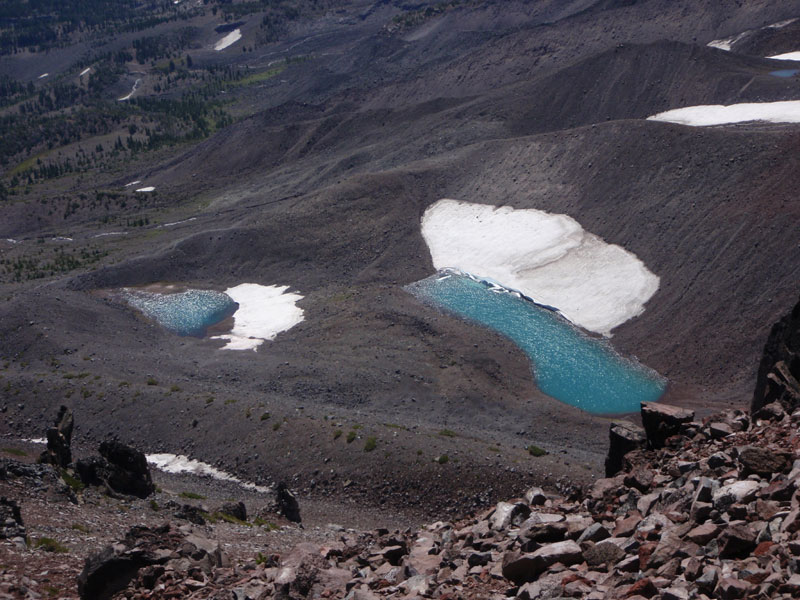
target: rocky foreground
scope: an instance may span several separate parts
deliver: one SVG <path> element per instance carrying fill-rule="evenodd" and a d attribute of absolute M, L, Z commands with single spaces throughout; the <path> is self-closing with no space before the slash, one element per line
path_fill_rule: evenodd
<path fill-rule="evenodd" d="M 800 410 L 788 415 L 779 404 L 770 404 L 751 419 L 738 410 L 698 423 L 689 412 L 656 405 L 645 406 L 646 422 L 655 426 L 649 436 L 632 424 L 624 427 L 627 440 L 638 433 L 642 444 L 668 432 L 661 449 L 635 449 L 625 455 L 623 471 L 572 497 L 550 495 L 534 487 L 522 498 L 503 502 L 478 517 L 454 523 L 437 522 L 419 531 L 377 531 L 363 534 L 343 533 L 337 541 L 324 545 L 302 544 L 284 555 L 255 556 L 251 562 L 233 566 L 216 544 L 194 525 L 133 528 L 125 539 L 88 560 L 79 582 L 83 598 L 107 597 L 128 578 L 114 598 L 349 598 L 500 598 L 514 596 L 527 600 L 562 597 L 596 599 L 613 598 L 679 600 L 694 598 L 796 598 L 800 593 L 800 492 L 800 438 L 797 432 Z"/>
<path fill-rule="evenodd" d="M 523 497 L 502 502 L 482 514 L 458 522 L 438 522 L 419 530 L 358 532 L 341 529 L 321 543 L 303 542 L 282 553 L 228 554 L 214 538 L 204 510 L 180 510 L 161 526 L 133 526 L 125 537 L 86 559 L 76 585 L 82 599 L 212 598 L 216 599 L 319 598 L 362 600 L 385 598 L 519 598 L 526 600 L 558 598 L 679 600 L 800 597 L 800 386 L 800 305 L 772 330 L 762 363 L 752 413 L 733 410 L 696 422 L 693 411 L 661 404 L 642 404 L 641 427 L 631 422 L 618 422 L 611 426 L 606 475 L 591 487 L 560 495 L 531 487 Z M 21 511 L 15 501 L 3 499 L 1 535 L 24 545 Z M 6 572 L 0 583 L 0 597 L 41 597 Z M 52 466 L 19 467 L 6 460 L 1 479 L 11 479 L 33 469 L 53 478 Z M 103 485 L 111 482 L 110 463 L 96 458 Z M 235 520 L 246 520 L 245 506 L 233 506 L 222 510 Z M 60 460 L 52 452 L 43 454 L 44 462 Z M 70 591 L 53 589 L 51 595 L 71 595 Z M 47 438 L 61 439 L 51 430 Z"/>

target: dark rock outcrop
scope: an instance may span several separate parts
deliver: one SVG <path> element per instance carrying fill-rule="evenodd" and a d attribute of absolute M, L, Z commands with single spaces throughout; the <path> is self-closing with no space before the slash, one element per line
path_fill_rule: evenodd
<path fill-rule="evenodd" d="M 22 520 L 20 508 L 16 501 L 4 497 L 0 497 L 0 538 L 4 539 L 11 538 L 20 537 L 24 538 L 27 534 Z"/>
<path fill-rule="evenodd" d="M 764 349 L 758 372 L 754 394 L 751 404 L 751 413 L 755 414 L 761 408 L 774 402 L 780 402 L 789 412 L 800 404 L 800 300 L 792 311 L 772 327 Z"/>
<path fill-rule="evenodd" d="M 301 519 L 299 505 L 296 498 L 283 481 L 277 484 L 275 491 L 275 509 L 277 513 L 283 516 L 290 521 L 300 523 Z"/>
<path fill-rule="evenodd" d="M 155 489 L 146 459 L 142 452 L 116 441 L 108 441 L 101 443 L 99 448 L 100 456 L 95 456 L 77 461 L 76 466 L 76 473 L 84 484 L 106 486 L 109 491 L 144 498 L 153 493 Z"/>
<path fill-rule="evenodd" d="M 53 465 L 60 468 L 66 468 L 72 463 L 71 446 L 71 441 L 74 424 L 72 412 L 67 407 L 62 405 L 60 408 L 56 418 L 54 427 L 48 428 L 46 433 L 47 441 L 47 448 L 39 457 L 38 462 Z"/>
<path fill-rule="evenodd" d="M 649 447 L 655 449 L 662 448 L 669 437 L 681 433 L 683 426 L 694 419 L 694 411 L 660 403 L 643 402 L 641 406 L 641 416 Z"/>
<path fill-rule="evenodd" d="M 605 471 L 606 477 L 612 477 L 622 469 L 623 465 L 623 457 L 629 452 L 636 449 L 644 448 L 647 440 L 645 431 L 640 427 L 628 421 L 620 421 L 611 424 L 609 434 L 609 448 L 605 464 Z"/>

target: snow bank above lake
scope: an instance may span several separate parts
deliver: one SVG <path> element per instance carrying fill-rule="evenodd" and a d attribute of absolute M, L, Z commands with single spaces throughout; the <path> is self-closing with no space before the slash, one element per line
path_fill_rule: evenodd
<path fill-rule="evenodd" d="M 212 339 L 223 339 L 229 342 L 222 348 L 232 350 L 256 350 L 264 341 L 274 339 L 277 334 L 287 330 L 304 320 L 304 311 L 295 305 L 304 297 L 298 294 L 286 293 L 289 286 L 267 286 L 251 283 L 245 283 L 225 290 L 226 294 L 239 304 L 239 309 L 233 314 L 234 324 L 230 333 L 212 337 Z"/>
<path fill-rule="evenodd" d="M 776 123 L 800 123 L 800 101 L 780 101 L 764 103 L 743 103 L 726 106 L 722 105 L 700 105 L 671 110 L 648 117 L 648 120 L 668 122 L 692 126 L 707 126 L 756 121 L 762 121 Z"/>
<path fill-rule="evenodd" d="M 530 209 L 521 210 L 443 199 L 428 208 L 422 218 L 422 235 L 427 242 L 435 269 L 454 268 L 482 278 L 496 281 L 506 288 L 516 289 L 539 303 L 555 307 L 572 322 L 588 330 L 608 336 L 613 328 L 642 313 L 646 302 L 659 288 L 659 280 L 635 255 L 584 230 L 579 223 L 569 216 Z"/>
<path fill-rule="evenodd" d="M 220 51 L 230 46 L 241 39 L 242 35 L 240 29 L 237 28 L 223 37 L 215 44 L 214 49 L 216 51 Z"/>

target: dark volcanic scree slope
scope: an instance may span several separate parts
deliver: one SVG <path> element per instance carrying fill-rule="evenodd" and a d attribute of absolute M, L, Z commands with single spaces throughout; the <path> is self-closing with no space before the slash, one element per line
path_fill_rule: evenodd
<path fill-rule="evenodd" d="M 800 126 L 752 124 L 698 129 L 644 120 L 659 111 L 694 104 L 800 100 L 800 79 L 771 77 L 774 61 L 706 47 L 708 41 L 795 16 L 791 2 L 755 2 L 741 8 L 710 2 L 651 2 L 469 3 L 395 35 L 382 29 L 347 47 L 354 55 L 309 61 L 286 74 L 285 103 L 246 118 L 178 156 L 148 169 L 145 179 L 164 195 L 192 199 L 173 208 L 193 220 L 156 237 L 127 241 L 126 259 L 83 274 L 5 290 L 0 351 L 11 363 L 6 379 L 28 390 L 13 401 L 4 433 L 36 435 L 73 381 L 60 379 L 64 371 L 87 371 L 102 378 L 106 393 L 70 396 L 85 441 L 112 434 L 147 449 L 192 453 L 259 481 L 295 475 L 306 481 L 326 457 L 341 476 L 365 483 L 403 477 L 417 500 L 435 492 L 441 472 L 428 456 L 449 444 L 461 455 L 446 489 L 481 490 L 496 460 L 484 460 L 486 442 L 502 442 L 507 475 L 497 477 L 497 493 L 524 486 L 523 475 L 556 477 L 577 461 L 595 471 L 606 444 L 606 421 L 567 407 L 536 391 L 528 362 L 509 341 L 422 305 L 402 288 L 435 272 L 419 227 L 424 209 L 442 197 L 569 214 L 587 230 L 636 254 L 660 279 L 660 287 L 640 316 L 615 329 L 614 344 L 669 377 L 668 400 L 704 410 L 748 404 L 758 358 L 770 327 L 796 298 L 800 271 L 798 238 Z M 244 282 L 290 286 L 304 296 L 305 321 L 255 352 L 218 352 L 216 342 L 173 336 L 95 291 L 163 280 L 223 289 Z M 384 450 L 370 454 L 332 442 L 333 423 L 360 424 L 377 437 Z M 534 441 L 552 452 L 541 464 L 519 466 L 524 446 Z M 266 411 L 283 426 L 273 430 L 257 420 Z M 442 427 L 460 432 L 456 442 L 434 435 Z M 309 83 L 326 72 L 330 86 L 324 90 Z M 63 365 L 55 376 L 44 367 L 54 356 Z M 123 173 L 117 183 L 140 178 L 140 173 Z M 781 33 L 784 52 L 794 40 Z M 528 15 L 513 25 L 507 14 Z"/>

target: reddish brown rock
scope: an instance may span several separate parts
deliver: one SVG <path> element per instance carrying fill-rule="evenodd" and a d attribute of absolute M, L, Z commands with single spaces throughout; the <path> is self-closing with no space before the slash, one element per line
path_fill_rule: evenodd
<path fill-rule="evenodd" d="M 747 446 L 739 451 L 738 460 L 742 468 L 742 477 L 746 477 L 751 474 L 756 474 L 763 477 L 768 477 L 775 473 L 780 473 L 786 471 L 791 464 L 789 459 L 785 453 L 777 451 L 775 448 L 767 448 L 752 446 Z"/>
<path fill-rule="evenodd" d="M 722 533 L 719 538 L 720 558 L 742 558 L 747 556 L 756 548 L 756 535 L 750 527 L 744 524 L 734 524 L 728 526 Z"/>
<path fill-rule="evenodd" d="M 626 590 L 623 597 L 626 598 L 630 598 L 637 595 L 646 598 L 650 598 L 654 596 L 658 593 L 658 589 L 649 578 L 643 578 L 635 583 Z"/>
<path fill-rule="evenodd" d="M 702 546 L 706 544 L 713 539 L 719 534 L 720 528 L 716 525 L 712 523 L 706 523 L 697 527 L 696 527 L 689 532 L 686 537 L 693 542 Z"/>

